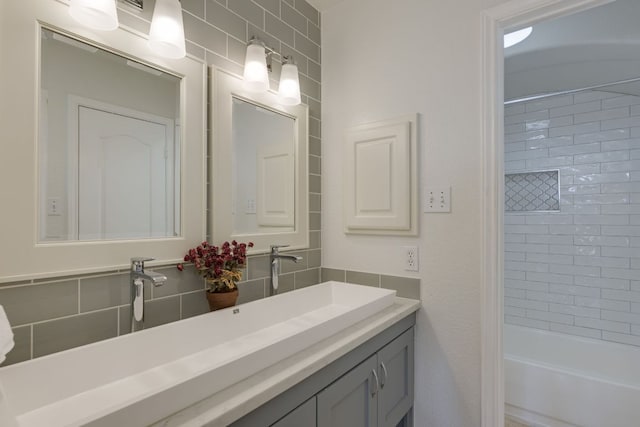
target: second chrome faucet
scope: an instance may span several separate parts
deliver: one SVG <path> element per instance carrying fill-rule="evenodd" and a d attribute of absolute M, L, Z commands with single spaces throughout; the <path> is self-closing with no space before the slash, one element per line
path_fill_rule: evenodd
<path fill-rule="evenodd" d="M 278 294 L 279 281 L 278 277 L 279 269 L 279 260 L 289 260 L 297 263 L 302 260 L 302 257 L 294 255 L 282 254 L 278 253 L 280 248 L 288 247 L 290 245 L 271 245 L 270 257 L 271 271 L 271 285 L 269 288 L 269 297 Z"/>
<path fill-rule="evenodd" d="M 166 275 L 153 271 L 144 269 L 144 262 L 153 260 L 153 258 L 136 257 L 131 259 L 130 279 L 131 289 L 131 332 L 134 332 L 135 323 L 143 321 L 144 317 L 144 279 L 150 282 L 155 286 L 161 286 L 167 279 Z"/>

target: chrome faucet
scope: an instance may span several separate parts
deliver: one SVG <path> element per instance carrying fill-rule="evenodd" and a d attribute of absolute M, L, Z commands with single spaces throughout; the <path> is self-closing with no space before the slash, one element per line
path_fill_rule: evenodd
<path fill-rule="evenodd" d="M 147 280 L 155 286 L 161 286 L 167 279 L 166 275 L 149 270 L 144 270 L 144 262 L 153 260 L 153 258 L 135 257 L 131 259 L 130 279 L 131 287 L 131 332 L 134 332 L 135 323 L 143 321 L 144 317 L 144 280 Z"/>
<path fill-rule="evenodd" d="M 271 245 L 270 259 L 271 267 L 271 285 L 269 289 L 269 296 L 272 296 L 278 293 L 278 274 L 279 260 L 282 259 L 290 260 L 297 263 L 299 261 L 303 259 L 302 257 L 293 255 L 284 254 L 280 254 L 279 251 L 280 248 L 288 247 L 290 245 Z"/>

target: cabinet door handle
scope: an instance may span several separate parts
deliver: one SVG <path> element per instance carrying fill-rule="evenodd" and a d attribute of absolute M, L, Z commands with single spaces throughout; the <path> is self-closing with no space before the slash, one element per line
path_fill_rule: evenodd
<path fill-rule="evenodd" d="M 373 398 L 376 394 L 379 388 L 379 382 L 377 373 L 375 369 L 372 369 L 372 372 L 375 383 L 374 387 L 371 393 L 371 395 Z"/>
<path fill-rule="evenodd" d="M 380 384 L 380 388 L 383 389 L 387 380 L 388 376 L 388 373 L 385 365 L 384 362 L 381 362 L 380 365 L 382 369 L 382 375 Z"/>

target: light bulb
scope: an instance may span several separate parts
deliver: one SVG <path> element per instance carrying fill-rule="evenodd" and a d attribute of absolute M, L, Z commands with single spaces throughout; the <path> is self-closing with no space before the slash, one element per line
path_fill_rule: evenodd
<path fill-rule="evenodd" d="M 152 50 L 159 55 L 167 58 L 178 59 L 184 57 L 186 53 L 182 9 L 179 0 L 156 0 L 149 36 L 149 45 Z"/>
<path fill-rule="evenodd" d="M 269 80 L 266 59 L 265 47 L 259 40 L 252 40 L 247 47 L 244 69 L 244 85 L 247 90 L 254 92 L 263 92 L 269 90 Z"/>
<path fill-rule="evenodd" d="M 284 105 L 297 105 L 301 103 L 300 89 L 297 65 L 285 61 L 282 66 L 279 88 L 278 97 L 279 102 Z"/>

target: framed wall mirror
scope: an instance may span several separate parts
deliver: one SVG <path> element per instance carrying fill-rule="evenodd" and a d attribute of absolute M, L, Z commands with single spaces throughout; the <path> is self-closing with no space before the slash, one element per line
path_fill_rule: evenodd
<path fill-rule="evenodd" d="M 161 263 L 175 262 L 183 257 L 184 251 L 205 238 L 205 199 L 206 144 L 205 140 L 206 64 L 188 57 L 177 60 L 159 58 L 149 50 L 146 38 L 123 28 L 107 32 L 91 30 L 80 26 L 69 16 L 67 3 L 57 1 L 27 0 L 6 3 L 7 13 L 0 16 L 0 47 L 6 60 L 1 69 L 3 137 L 0 142 L 3 152 L 0 162 L 0 191 L 5 197 L 3 220 L 0 224 L 0 282 L 128 268 L 130 257 L 149 256 Z"/>
<path fill-rule="evenodd" d="M 210 166 L 211 170 L 210 197 L 210 226 L 213 241 L 233 240 L 252 241 L 255 245 L 252 253 L 268 252 L 271 244 L 289 245 L 289 249 L 308 248 L 308 109 L 305 105 L 291 106 L 278 105 L 276 94 L 271 92 L 255 94 L 244 90 L 241 79 L 216 68 L 211 91 L 212 106 L 211 121 L 213 129 Z"/>
<path fill-rule="evenodd" d="M 41 32 L 39 126 L 38 145 L 39 198 L 38 204 L 39 242 L 52 242 L 159 238 L 180 236 L 180 77 L 160 70 L 43 27 Z"/>

